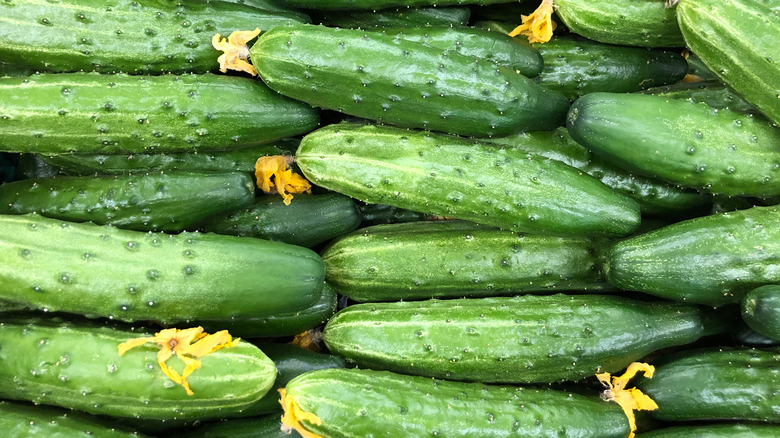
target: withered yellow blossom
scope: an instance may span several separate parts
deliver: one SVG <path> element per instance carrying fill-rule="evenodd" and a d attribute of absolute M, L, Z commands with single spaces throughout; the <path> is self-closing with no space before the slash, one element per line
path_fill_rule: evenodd
<path fill-rule="evenodd" d="M 322 425 L 322 420 L 314 414 L 303 410 L 298 405 L 293 396 L 287 396 L 285 388 L 279 388 L 279 392 L 281 396 L 280 402 L 284 410 L 281 420 L 284 429 L 297 431 L 303 438 L 323 438 L 322 436 L 306 430 L 300 422 L 303 420 L 315 425 Z"/>
<path fill-rule="evenodd" d="M 547 42 L 552 38 L 553 32 L 557 24 L 551 18 L 553 11 L 553 0 L 543 0 L 540 6 L 529 16 L 522 15 L 522 24 L 509 33 L 508 35 L 512 37 L 519 35 L 523 35 L 528 37 L 530 43 L 543 43 Z"/>
<path fill-rule="evenodd" d="M 221 34 L 215 34 L 212 39 L 212 44 L 215 49 L 225 52 L 218 58 L 221 73 L 226 73 L 228 69 L 246 72 L 253 76 L 257 76 L 258 72 L 247 60 L 249 57 L 249 50 L 247 42 L 258 36 L 261 32 L 258 27 L 253 31 L 236 31 L 231 33 L 227 39 L 221 38 Z"/>
<path fill-rule="evenodd" d="M 311 193 L 311 185 L 305 178 L 298 174 L 293 172 L 289 167 L 293 161 L 293 157 L 277 155 L 279 156 L 265 156 L 257 160 L 255 167 L 255 174 L 258 186 L 264 193 L 279 193 L 283 198 L 284 205 L 290 205 L 293 198 L 292 194 L 305 193 Z"/>
<path fill-rule="evenodd" d="M 634 362 L 629 366 L 624 374 L 618 377 L 612 377 L 610 382 L 610 373 L 606 373 L 596 374 L 597 379 L 607 388 L 602 394 L 602 399 L 616 402 L 622 409 L 629 421 L 630 431 L 628 438 L 633 438 L 636 427 L 634 410 L 653 410 L 658 409 L 658 405 L 649 397 L 636 388 L 624 389 L 630 379 L 634 377 L 641 370 L 647 378 L 652 378 L 655 370 L 654 367 L 645 363 Z"/>

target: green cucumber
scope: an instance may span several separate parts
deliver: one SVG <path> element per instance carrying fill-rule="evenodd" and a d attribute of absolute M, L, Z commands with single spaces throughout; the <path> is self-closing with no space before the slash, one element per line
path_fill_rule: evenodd
<path fill-rule="evenodd" d="M 756 332 L 752 329 L 743 321 L 731 330 L 732 345 L 740 346 L 761 347 L 780 346 L 780 340 L 769 338 Z"/>
<path fill-rule="evenodd" d="M 149 344 L 131 349 L 122 356 L 118 355 L 118 345 L 129 340 L 150 335 L 141 331 L 120 330 L 103 327 L 70 323 L 49 319 L 5 319 L 0 328 L 0 397 L 17 400 L 27 400 L 39 404 L 55 405 L 95 414 L 129 418 L 162 419 L 198 419 L 219 418 L 228 413 L 240 411 L 264 396 L 273 384 L 277 373 L 274 364 L 261 350 L 245 341 L 202 357 L 202 366 L 187 378 L 194 395 L 188 395 L 183 387 L 174 383 L 161 371 L 157 362 L 158 346 Z M 176 355 L 166 365 L 180 371 L 184 364 Z"/>
<path fill-rule="evenodd" d="M 780 426 L 746 423 L 739 423 L 735 424 L 722 424 L 700 425 L 668 427 L 636 435 L 636 438 L 775 438 L 780 436 Z"/>
<path fill-rule="evenodd" d="M 380 369 L 415 375 L 490 383 L 546 383 L 562 381 L 576 381 L 604 372 L 614 373 L 656 350 L 690 343 L 711 332 L 712 317 L 695 306 L 669 302 L 644 302 L 604 295 L 571 295 L 557 294 L 550 296 L 529 295 L 509 297 L 360 304 L 347 307 L 330 319 L 323 333 L 323 339 L 330 351 L 363 368 Z"/>
<path fill-rule="evenodd" d="M 77 176 L 24 180 L 0 185 L 0 214 L 21 214 L 38 212 L 42 216 L 76 222 L 91 222 L 101 225 L 112 225 L 122 228 L 143 231 L 162 231 L 173 232 L 192 229 L 209 216 L 234 210 L 250 204 L 254 198 L 254 183 L 247 174 L 235 172 L 213 174 L 178 172 L 155 172 L 146 174 L 110 176 Z"/>
<path fill-rule="evenodd" d="M 572 36 L 557 36 L 545 43 L 532 44 L 540 52 L 544 62 L 544 68 L 534 80 L 543 87 L 563 93 L 567 98 L 574 100 L 586 94 L 594 92 L 632 92 L 651 87 L 676 83 L 686 75 L 688 68 L 685 58 L 676 52 L 658 49 L 647 49 L 636 47 L 615 46 Z"/>
<path fill-rule="evenodd" d="M 523 292 L 570 290 L 599 291 L 610 288 L 603 276 L 600 264 L 600 241 L 589 238 L 525 235 L 460 221 L 436 221 L 381 225 L 362 229 L 335 241 L 321 253 L 326 265 L 326 278 L 339 292 L 357 301 L 389 301 L 451 297 L 508 295 Z"/>
<path fill-rule="evenodd" d="M 639 380 L 637 387 L 656 402 L 658 409 L 648 412 L 655 418 L 667 421 L 712 420 L 741 420 L 776 423 L 780 423 L 780 375 L 777 371 L 780 361 L 780 349 L 731 349 L 721 348 L 716 350 L 702 350 L 688 351 L 668 359 L 664 363 L 657 365 L 653 378 Z"/>
<path fill-rule="evenodd" d="M 365 227 L 374 225 L 413 222 L 425 220 L 432 220 L 433 216 L 409 210 L 382 204 L 361 204 L 359 208 L 362 218 L 361 227 Z"/>
<path fill-rule="evenodd" d="M 265 317 L 305 309 L 320 297 L 324 276 L 324 264 L 317 254 L 306 248 L 251 238 L 195 233 L 172 235 L 123 230 L 108 226 L 72 223 L 30 215 L 16 216 L 0 215 L 0 299 L 21 303 L 35 309 L 78 313 L 94 317 L 108 317 L 123 321 L 155 320 L 166 323 L 196 320 L 236 320 Z"/>
<path fill-rule="evenodd" d="M 282 198 L 278 196 L 259 196 L 250 207 L 213 216 L 205 221 L 202 227 L 203 231 L 232 235 L 253 237 L 283 242 L 311 248 L 334 238 L 348 233 L 357 229 L 361 222 L 360 212 L 351 198 L 337 193 L 327 193 L 315 195 L 296 195 L 290 205 L 284 205 Z"/>
<path fill-rule="evenodd" d="M 463 5 L 484 5 L 498 3 L 504 3 L 508 0 L 278 0 L 279 3 L 292 7 L 304 9 L 333 10 L 374 10 L 397 7 L 436 6 Z"/>
<path fill-rule="evenodd" d="M 755 0 L 682 0 L 678 6 L 677 18 L 687 45 L 719 78 L 761 111 L 776 124 L 780 124 L 780 106 L 778 97 L 780 93 L 780 65 L 776 59 L 777 49 L 780 45 L 780 7 L 776 1 L 770 2 Z"/>
<path fill-rule="evenodd" d="M 742 316 L 748 326 L 760 334 L 778 341 L 780 341 L 780 285 L 767 285 L 752 290 L 746 294 L 741 304 Z"/>
<path fill-rule="evenodd" d="M 777 207 L 755 207 L 744 210 L 714 215 L 683 221 L 655 231 L 619 242 L 608 252 L 605 267 L 607 278 L 612 284 L 621 289 L 644 292 L 669 299 L 718 306 L 723 304 L 739 302 L 748 291 L 760 286 L 780 282 L 780 212 Z"/>
<path fill-rule="evenodd" d="M 28 78 L 0 78 L 0 150 L 12 152 L 102 154 L 186 152 L 223 150 L 264 143 L 307 132 L 316 127 L 319 121 L 318 112 L 307 105 L 281 96 L 253 79 L 220 75 L 145 76 L 107 75 L 92 73 L 39 74 Z"/>
<path fill-rule="evenodd" d="M 559 93 L 547 90 L 513 70 L 455 52 L 425 45 L 376 32 L 311 25 L 294 25 L 274 28 L 261 36 L 249 51 L 252 61 L 266 85 L 282 94 L 325 109 L 332 109 L 351 115 L 406 127 L 422 128 L 455 134 L 479 137 L 500 136 L 530 129 L 552 129 L 562 125 L 569 102 Z"/>
<path fill-rule="evenodd" d="M 505 34 L 509 34 L 517 27 L 516 24 L 511 23 L 502 21 L 486 20 L 475 22 L 473 26 L 476 28 L 484 29 L 490 31 Z"/>
<path fill-rule="evenodd" d="M 207 424 L 200 427 L 190 432 L 180 433 L 178 436 L 185 438 L 301 438 L 300 434 L 293 430 L 288 432 L 282 430 L 282 425 L 279 415 L 268 415 L 261 417 L 233 419 Z"/>
<path fill-rule="evenodd" d="M 15 170 L 15 174 L 12 180 L 34 179 L 41 178 L 49 178 L 61 176 L 65 176 L 67 174 L 57 167 L 45 162 L 39 154 L 18 154 L 19 159 Z"/>
<path fill-rule="evenodd" d="M 134 431 L 123 429 L 117 429 L 115 425 L 104 419 L 95 418 L 76 412 L 70 412 L 59 409 L 4 401 L 0 401 L 0 426 L 5 437 L 18 438 L 33 438 L 37 437 L 56 438 L 74 438 L 80 436 L 87 436 L 97 438 L 143 438 L 144 436 Z"/>
<path fill-rule="evenodd" d="M 732 89 L 716 79 L 716 80 L 693 82 L 682 82 L 671 85 L 651 88 L 641 92 L 645 94 L 650 94 L 673 99 L 682 99 L 694 102 L 702 102 L 713 108 L 722 109 L 729 109 L 736 112 L 758 115 L 760 114 L 756 108 L 733 91 Z"/>
<path fill-rule="evenodd" d="M 780 192 L 780 131 L 768 121 L 725 109 L 712 108 L 705 104 L 641 94 L 592 93 L 576 101 L 569 112 L 567 127 L 573 139 L 597 154 L 625 169 L 683 186 L 731 196 L 772 196 Z"/>
<path fill-rule="evenodd" d="M 369 203 L 382 203 L 425 213 L 462 219 L 515 231 L 523 231 L 573 235 L 605 234 L 610 235 L 628 235 L 639 225 L 639 209 L 634 201 L 616 193 L 600 182 L 562 163 L 508 148 L 503 148 L 457 137 L 380 126 L 340 124 L 327 126 L 307 135 L 302 141 L 296 156 L 297 163 L 306 176 L 315 184 Z"/>
<path fill-rule="evenodd" d="M 285 394 L 304 412 L 312 413 L 322 421 L 319 425 L 303 419 L 300 424 L 305 430 L 327 437 L 385 437 L 402 436 L 411 438 L 439 436 L 450 437 L 501 437 L 509 435 L 550 438 L 561 436 L 583 438 L 625 438 L 629 432 L 628 422 L 619 407 L 613 403 L 605 403 L 597 398 L 549 389 L 491 386 L 474 383 L 455 382 L 369 370 L 351 369 L 330 369 L 303 374 L 289 382 Z"/>
<path fill-rule="evenodd" d="M 689 53 L 687 58 L 688 66 L 688 73 L 693 76 L 697 79 L 701 81 L 709 81 L 718 79 L 717 75 L 709 69 L 697 55 L 693 53 Z"/>
<path fill-rule="evenodd" d="M 676 7 L 666 7 L 665 2 L 661 0 L 554 0 L 556 13 L 572 32 L 602 43 L 646 47 L 682 47 L 686 45 L 676 19 Z"/>
<path fill-rule="evenodd" d="M 329 11 L 321 15 L 317 21 L 322 24 L 333 27 L 369 29 L 379 27 L 408 27 L 412 28 L 430 26 L 462 26 L 466 25 L 471 14 L 471 10 L 467 7 L 419 7 L 415 8 L 395 8 L 364 11 Z"/>
<path fill-rule="evenodd" d="M 275 26 L 308 20 L 305 14 L 291 11 L 270 11 L 223 1 L 197 2 L 165 2 L 150 0 L 62 0 L 55 2 L 41 1 L 3 2 L 0 17 L 0 60 L 41 71 L 59 72 L 96 71 L 110 73 L 152 74 L 217 71 L 217 53 L 211 45 L 211 37 L 217 33 L 228 34 L 234 30 L 251 30 L 259 27 L 264 31 Z"/>

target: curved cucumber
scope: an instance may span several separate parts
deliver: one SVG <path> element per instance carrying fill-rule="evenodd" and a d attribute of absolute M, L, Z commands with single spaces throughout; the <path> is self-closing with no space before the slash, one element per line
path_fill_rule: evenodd
<path fill-rule="evenodd" d="M 342 124 L 324 127 L 304 137 L 296 156 L 297 163 L 305 174 L 314 184 L 343 193 L 364 202 L 385 204 L 430 214 L 457 218 L 511 230 L 571 235 L 611 234 L 628 235 L 639 225 L 639 209 L 634 201 L 616 193 L 602 183 L 560 162 L 546 159 L 520 151 L 449 136 L 379 126 Z"/>
<path fill-rule="evenodd" d="M 760 334 L 778 341 L 780 341 L 780 285 L 767 285 L 755 289 L 747 293 L 741 304 L 742 316 L 746 323 L 754 330 Z"/>
<path fill-rule="evenodd" d="M 348 28 L 361 28 L 366 29 L 388 27 L 407 27 L 412 28 L 430 26 L 466 26 L 472 11 L 467 7 L 418 7 L 416 8 L 394 8 L 364 11 L 329 11 L 320 17 L 318 21 L 326 26 Z"/>
<path fill-rule="evenodd" d="M 755 207 L 744 210 L 708 216 L 689 220 L 619 242 L 608 252 L 605 267 L 607 278 L 612 284 L 621 289 L 639 291 L 674 300 L 718 306 L 723 304 L 739 302 L 747 292 L 759 286 L 778 283 L 780 279 L 780 212 L 777 207 Z"/>
<path fill-rule="evenodd" d="M 569 112 L 567 127 L 573 139 L 611 162 L 628 170 L 684 186 L 732 196 L 771 196 L 780 192 L 780 131 L 768 121 L 724 109 L 716 110 L 707 105 L 657 96 L 638 94 L 592 93 L 576 101 Z"/>
<path fill-rule="evenodd" d="M 357 301 L 391 301 L 440 297 L 484 296 L 513 294 L 523 292 L 569 290 L 597 291 L 611 288 L 606 283 L 601 272 L 599 243 L 589 238 L 584 238 L 523 235 L 460 221 L 437 221 L 375 226 L 357 231 L 334 242 L 322 253 L 328 281 L 341 293 Z"/>
<path fill-rule="evenodd" d="M 121 230 L 114 227 L 64 222 L 35 215 L 13 216 L 1 215 L 0 223 L 0 299 L 22 303 L 32 308 L 78 313 L 94 317 L 109 317 L 124 321 L 154 320 L 166 323 L 197 320 L 238 320 L 263 317 L 305 309 L 320 297 L 324 277 L 324 264 L 318 255 L 307 249 L 277 242 L 213 234 L 185 233 L 170 235 Z"/>
<path fill-rule="evenodd" d="M 134 348 L 119 356 L 118 344 L 148 335 L 144 332 L 118 330 L 102 327 L 72 324 L 54 320 L 6 320 L 0 327 L 0 397 L 65 407 L 95 414 L 132 418 L 159 419 L 196 419 L 219 418 L 230 412 L 240 411 L 265 395 L 275 380 L 276 370 L 272 361 L 256 347 L 243 340 L 233 347 L 221 349 L 201 358 L 202 365 L 187 378 L 194 395 L 188 395 L 183 387 L 175 384 L 161 371 L 157 362 L 158 346 L 150 344 Z M 184 366 L 177 356 L 166 363 L 178 371 Z"/>
<path fill-rule="evenodd" d="M 687 426 L 668 427 L 636 435 L 636 438 L 775 438 L 780 436 L 780 426 L 748 423 L 728 424 L 719 424 Z"/>
<path fill-rule="evenodd" d="M 307 105 L 281 96 L 255 80 L 240 77 L 208 74 L 175 76 L 171 75 L 155 76 L 103 75 L 95 73 L 37 74 L 28 78 L 0 78 L 0 150 L 15 152 L 101 154 L 187 152 L 222 150 L 264 143 L 308 132 L 317 126 L 319 118 L 318 112 Z"/>
<path fill-rule="evenodd" d="M 276 27 L 261 36 L 250 50 L 251 59 L 263 81 L 270 87 L 282 94 L 325 109 L 332 109 L 351 115 L 397 125 L 477 137 L 500 136 L 531 129 L 552 129 L 562 125 L 569 102 L 559 93 L 547 90 L 510 69 L 452 51 L 448 51 L 376 32 L 309 25 Z M 331 56 L 322 56 L 324 51 Z"/>
<path fill-rule="evenodd" d="M 4 436 L 14 438 L 33 438 L 37 437 L 56 438 L 74 438 L 80 436 L 88 436 L 96 438 L 141 438 L 145 436 L 133 431 L 122 429 L 117 429 L 115 425 L 105 420 L 75 412 L 41 406 L 36 406 L 25 404 L 0 401 L 0 427 L 3 431 Z"/>
<path fill-rule="evenodd" d="M 687 100 L 687 101 L 704 103 L 713 108 L 722 109 L 729 109 L 736 112 L 756 115 L 760 114 L 757 109 L 746 101 L 732 90 L 732 89 L 716 79 L 717 80 L 693 82 L 681 82 L 671 85 L 651 88 L 643 91 L 644 94 L 650 94 L 666 98 Z"/>

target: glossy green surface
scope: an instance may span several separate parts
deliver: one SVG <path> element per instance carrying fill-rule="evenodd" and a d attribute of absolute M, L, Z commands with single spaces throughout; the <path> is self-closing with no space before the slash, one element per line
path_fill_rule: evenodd
<path fill-rule="evenodd" d="M 570 235 L 628 235 L 639 225 L 639 209 L 634 201 L 614 192 L 601 182 L 560 162 L 531 155 L 513 148 L 504 148 L 455 137 L 388 127 L 341 124 L 324 127 L 304 137 L 295 159 L 307 178 L 317 185 L 336 191 L 365 202 L 391 205 L 425 213 L 462 219 L 515 231 Z"/>
<path fill-rule="evenodd" d="M 413 222 L 431 219 L 430 215 L 428 215 L 410 210 L 381 204 L 361 204 L 359 208 L 362 218 L 361 227 L 365 227 L 374 225 Z"/>
<path fill-rule="evenodd" d="M 407 7 L 414 6 L 438 6 L 461 5 L 484 5 L 498 3 L 504 3 L 508 0 L 278 0 L 279 3 L 294 7 L 305 9 L 344 10 L 373 10 L 401 6 Z"/>
<path fill-rule="evenodd" d="M 651 88 L 643 91 L 643 93 L 655 95 L 673 99 L 680 99 L 695 102 L 702 102 L 713 108 L 724 109 L 729 109 L 737 112 L 751 114 L 759 114 L 758 110 L 733 91 L 730 87 L 715 79 L 715 80 L 695 82 L 681 82 L 671 85 Z"/>
<path fill-rule="evenodd" d="M 423 7 L 411 8 L 401 7 L 366 11 L 329 11 L 320 16 L 317 22 L 333 27 L 358 28 L 368 29 L 378 27 L 413 27 L 451 25 L 458 26 L 466 25 L 471 14 L 471 10 L 467 7 Z"/>
<path fill-rule="evenodd" d="M 761 335 L 780 341 L 780 285 L 767 285 L 751 290 L 741 302 L 742 317 L 749 326 Z"/>
<path fill-rule="evenodd" d="M 669 427 L 648 432 L 636 434 L 636 438 L 775 438 L 780 436 L 780 426 L 749 423 L 700 425 Z"/>
<path fill-rule="evenodd" d="M 262 417 L 233 419 L 207 424 L 193 431 L 179 435 L 185 438 L 301 438 L 300 434 L 293 430 L 289 433 L 282 430 L 282 426 L 279 414 L 272 414 Z"/>
<path fill-rule="evenodd" d="M 571 108 L 568 116 L 567 127 L 573 139 L 603 158 L 627 170 L 665 180 L 671 183 L 719 194 L 735 196 L 771 196 L 780 192 L 780 131 L 767 120 L 724 109 L 715 109 L 705 104 L 641 94 L 592 93 L 579 99 Z"/>
<path fill-rule="evenodd" d="M 0 426 L 3 432 L 3 436 L 9 438 L 34 438 L 38 437 L 55 438 L 72 438 L 89 436 L 95 438 L 141 438 L 145 436 L 123 428 L 117 428 L 106 420 L 71 411 L 27 404 L 0 401 Z"/>
<path fill-rule="evenodd" d="M 606 277 L 614 285 L 624 290 L 640 291 L 669 299 L 717 306 L 722 304 L 739 302 L 748 291 L 762 285 L 777 283 L 780 278 L 780 213 L 777 207 L 756 207 L 745 210 L 713 215 L 680 222 L 658 230 L 617 243 L 607 254 Z"/>
<path fill-rule="evenodd" d="M 121 230 L 114 227 L 65 222 L 33 215 L 16 216 L 0 215 L 0 299 L 22 303 L 34 308 L 113 318 L 125 321 L 152 320 L 168 323 L 201 319 L 232 320 L 263 317 L 305 309 L 319 298 L 324 280 L 324 264 L 317 254 L 307 249 L 282 243 L 250 238 L 196 233 L 182 233 L 178 235 Z"/>

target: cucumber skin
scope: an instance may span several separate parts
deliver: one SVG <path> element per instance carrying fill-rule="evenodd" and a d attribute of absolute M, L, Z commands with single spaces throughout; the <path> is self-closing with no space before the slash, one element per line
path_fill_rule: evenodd
<path fill-rule="evenodd" d="M 317 254 L 305 248 L 257 239 L 186 232 L 178 235 L 170 235 L 123 230 L 108 226 L 72 223 L 32 215 L 16 216 L 0 215 L 0 244 L 4 249 L 0 254 L 0 299 L 21 303 L 35 309 L 78 313 L 93 317 L 107 317 L 122 321 L 156 320 L 165 323 L 198 320 L 238 320 L 263 317 L 306 309 L 320 297 L 324 276 L 324 264 Z"/>
<path fill-rule="evenodd" d="M 709 105 L 642 94 L 592 93 L 574 102 L 568 116 L 567 127 L 574 140 L 610 162 L 627 170 L 662 179 L 671 183 L 729 196 L 771 196 L 780 192 L 780 131 L 765 120 L 724 109 L 712 109 Z"/>
<path fill-rule="evenodd" d="M 502 437 L 511 434 L 544 438 L 552 438 L 564 435 L 571 438 L 624 438 L 628 433 L 628 423 L 617 405 L 577 394 L 546 389 L 488 386 L 475 383 L 452 382 L 380 371 L 352 369 L 330 369 L 303 374 L 289 382 L 286 389 L 303 410 L 317 415 L 323 422 L 319 427 L 303 420 L 302 424 L 308 430 L 326 437 L 428 437 L 437 435 L 449 437 Z"/>
<path fill-rule="evenodd" d="M 244 341 L 234 347 L 221 349 L 202 358 L 202 366 L 187 379 L 195 395 L 187 395 L 182 387 L 173 383 L 159 368 L 157 361 L 158 346 L 150 344 L 135 348 L 119 357 L 117 346 L 124 341 L 150 335 L 141 331 L 126 331 L 94 326 L 82 326 L 60 321 L 27 318 L 16 321 L 6 319 L 0 328 L 0 397 L 60 406 L 95 414 L 129 418 L 162 419 L 196 419 L 219 418 L 227 413 L 239 411 L 264 396 L 273 384 L 276 374 L 274 363 L 256 347 Z M 180 371 L 184 363 L 174 356 L 167 364 Z"/>
<path fill-rule="evenodd" d="M 301 438 L 301 435 L 293 429 L 289 433 L 282 430 L 282 425 L 279 415 L 266 415 L 268 416 L 259 417 L 235 419 L 207 424 L 193 431 L 178 435 L 187 438 L 284 438 Z"/>
<path fill-rule="evenodd" d="M 746 210 L 702 217 L 677 223 L 655 231 L 619 242 L 607 253 L 605 267 L 607 280 L 615 286 L 625 290 L 640 291 L 673 300 L 717 306 L 739 302 L 747 292 L 759 286 L 778 283 L 780 276 L 780 267 L 777 262 L 780 257 L 780 213 L 776 207 L 754 207 Z"/>
<path fill-rule="evenodd" d="M 713 108 L 722 109 L 729 109 L 736 112 L 747 114 L 760 115 L 759 111 L 752 105 L 746 101 L 723 83 L 717 80 L 693 82 L 688 83 L 684 82 L 666 86 L 650 88 L 641 92 L 644 94 L 650 94 L 667 98 L 686 100 L 692 102 L 702 102 Z"/>
<path fill-rule="evenodd" d="M 741 304 L 742 316 L 747 325 L 761 335 L 780 341 L 780 285 L 769 285 L 756 288 L 747 293 Z"/>
<path fill-rule="evenodd" d="M 509 297 L 360 304 L 347 307 L 330 319 L 323 334 L 323 339 L 331 352 L 342 356 L 360 367 L 431 377 L 489 383 L 545 383 L 580 380 L 601 372 L 616 372 L 656 350 L 691 343 L 707 333 L 705 314 L 695 306 L 676 303 L 650 303 L 603 295 L 556 295 L 549 296 L 530 295 Z"/>
<path fill-rule="evenodd" d="M 158 231 L 175 232 L 193 228 L 209 216 L 240 208 L 250 204 L 254 198 L 254 183 L 247 174 L 233 172 L 218 174 L 186 173 L 179 172 L 161 173 L 115 176 L 60 177 L 17 181 L 0 186 L 0 214 L 14 214 L 37 213 L 46 217 L 76 222 L 92 222 L 99 225 L 113 225 L 119 228 L 143 231 Z"/>
<path fill-rule="evenodd" d="M 668 427 L 636 435 L 636 438 L 775 438 L 780 436 L 780 426 L 746 423 L 738 424 L 719 424 L 709 425 L 687 426 Z"/>
<path fill-rule="evenodd" d="M 319 17 L 317 21 L 321 24 L 332 27 L 353 28 L 361 28 L 366 29 L 388 27 L 410 27 L 408 28 L 431 26 L 466 26 L 472 11 L 467 7 L 418 7 L 413 9 L 407 8 L 386 9 L 366 11 L 331 11 Z"/>
<path fill-rule="evenodd" d="M 616 193 L 598 181 L 562 163 L 514 150 L 460 138 L 388 127 L 341 124 L 327 126 L 305 136 L 297 153 L 296 161 L 307 178 L 315 184 L 347 195 L 364 202 L 385 204 L 430 214 L 462 219 L 515 231 L 586 236 L 594 234 L 628 235 L 639 225 L 639 209 L 634 201 Z"/>
<path fill-rule="evenodd" d="M 361 204 L 359 208 L 362 218 L 361 227 L 366 227 L 374 225 L 413 222 L 425 220 L 433 220 L 433 216 L 409 210 L 382 204 Z"/>
<path fill-rule="evenodd" d="M 279 3 L 293 8 L 327 10 L 374 10 L 397 7 L 436 6 L 465 5 L 485 5 L 499 3 L 504 3 L 508 0 L 279 0 Z"/>
<path fill-rule="evenodd" d="M 655 418 L 670 421 L 709 420 L 742 420 L 775 423 L 780 423 L 780 394 L 777 390 L 780 385 L 777 368 L 780 363 L 780 349 L 721 349 L 715 350 L 686 352 L 657 366 L 653 379 L 642 379 L 636 386 L 654 400 L 660 408 L 649 413 Z"/>
<path fill-rule="evenodd" d="M 41 406 L 34 406 L 25 404 L 2 401 L 0 405 L 0 426 L 3 430 L 4 436 L 14 438 L 32 438 L 36 437 L 57 438 L 70 438 L 88 436 L 96 438 L 144 438 L 145 436 L 133 431 L 115 428 L 116 426 L 102 419 L 94 418 L 75 412 Z"/>
<path fill-rule="evenodd" d="M 453 297 L 505 295 L 526 292 L 548 292 L 560 290 L 582 290 L 591 292 L 611 289 L 605 281 L 600 268 L 600 244 L 595 239 L 526 235 L 477 225 L 461 221 L 436 221 L 374 226 L 362 229 L 336 240 L 321 253 L 326 266 L 326 279 L 341 293 L 356 301 L 388 301 L 426 299 L 434 297 Z"/>
<path fill-rule="evenodd" d="M 319 121 L 319 113 L 307 105 L 278 95 L 254 79 L 212 74 L 172 76 L 156 76 L 104 75 L 96 73 L 36 74 L 28 78 L 0 78 L 0 150 L 12 152 L 60 154 L 65 153 L 94 154 L 196 152 L 231 149 L 264 143 L 308 132 L 316 127 Z"/>
<path fill-rule="evenodd" d="M 780 66 L 774 58 L 780 45 L 780 8 L 767 2 L 751 0 L 683 0 L 678 6 L 677 18 L 687 45 L 719 78 L 761 111 L 776 124 L 780 124 L 780 107 L 777 96 L 780 95 Z"/>
<path fill-rule="evenodd" d="M 596 3 L 590 0 L 555 0 L 556 13 L 570 30 L 589 39 L 608 44 L 647 47 L 685 47 L 686 43 L 678 25 L 674 7 L 666 9 L 663 2 L 652 0 L 636 0 L 629 2 L 622 0 L 600 0 Z"/>
<path fill-rule="evenodd" d="M 212 35 L 220 33 L 226 36 L 235 29 L 249 30 L 259 27 L 264 31 L 274 26 L 307 20 L 305 14 L 294 12 L 269 11 L 222 1 L 200 2 L 168 2 L 148 0 L 64 0 L 56 2 L 4 2 L 0 22 L 0 60 L 20 66 L 26 66 L 38 71 L 62 72 L 93 71 L 108 73 L 152 74 L 218 71 L 217 54 L 210 43 Z"/>
<path fill-rule="evenodd" d="M 250 50 L 250 56 L 262 79 L 268 86 L 282 94 L 325 109 L 333 109 L 347 114 L 405 127 L 420 128 L 467 136 L 482 137 L 507 135 L 529 129 L 552 129 L 563 124 L 569 103 L 562 94 L 544 89 L 529 79 L 505 67 L 498 67 L 491 62 L 432 47 L 375 32 L 310 25 L 274 27 L 257 40 Z M 405 65 L 400 71 L 397 65 Z"/>

